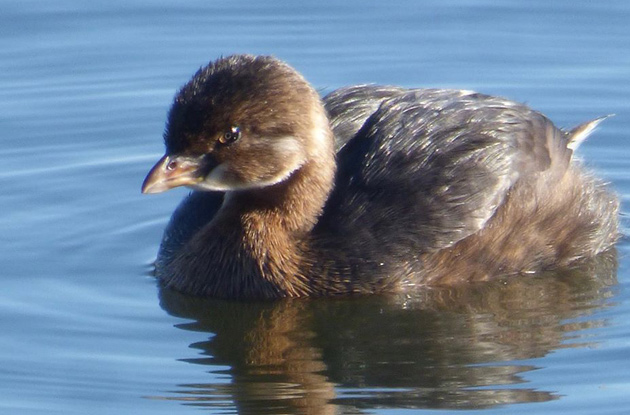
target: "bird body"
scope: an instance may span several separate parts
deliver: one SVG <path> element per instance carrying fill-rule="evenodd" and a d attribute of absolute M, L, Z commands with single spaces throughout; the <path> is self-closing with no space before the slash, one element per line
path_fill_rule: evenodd
<path fill-rule="evenodd" d="M 583 170 L 572 152 L 601 119 L 586 123 L 569 132 L 558 129 L 544 115 L 514 101 L 467 91 L 362 85 L 338 89 L 322 99 L 297 71 L 275 58 L 239 55 L 220 59 L 201 69 L 176 96 L 165 134 L 167 153 L 146 178 L 142 191 L 152 193 L 183 185 L 196 189 L 177 209 L 167 227 L 156 264 L 157 275 L 165 285 L 190 294 L 224 298 L 257 299 L 310 296 L 334 296 L 397 291 L 424 285 L 468 282 L 570 266 L 612 248 L 616 240 L 618 201 L 602 182 Z"/>

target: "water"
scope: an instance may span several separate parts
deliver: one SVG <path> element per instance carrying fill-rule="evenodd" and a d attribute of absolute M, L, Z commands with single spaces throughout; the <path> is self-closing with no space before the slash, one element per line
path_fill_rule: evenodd
<path fill-rule="evenodd" d="M 630 408 L 630 321 L 628 241 L 619 243 L 619 261 L 604 257 L 592 269 L 515 281 L 500 281 L 454 290 L 437 290 L 405 298 L 370 298 L 348 301 L 288 301 L 260 305 L 194 299 L 159 290 L 149 274 L 163 228 L 185 189 L 151 197 L 139 195 L 141 180 L 162 151 L 161 134 L 172 94 L 198 67 L 220 55 L 242 52 L 275 54 L 295 66 L 323 93 L 346 84 L 371 82 L 417 86 L 459 87 L 512 97 L 546 113 L 562 127 L 606 114 L 615 114 L 580 150 L 581 156 L 616 188 L 627 213 L 630 194 L 630 104 L 629 3 L 621 1 L 396 2 L 290 2 L 198 1 L 180 5 L 163 1 L 110 1 L 106 2 L 5 0 L 0 3 L 0 208 L 0 276 L 4 288 L 0 292 L 0 413 L 118 414 L 227 413 L 363 413 L 404 414 L 433 409 L 521 413 L 626 413 Z"/>

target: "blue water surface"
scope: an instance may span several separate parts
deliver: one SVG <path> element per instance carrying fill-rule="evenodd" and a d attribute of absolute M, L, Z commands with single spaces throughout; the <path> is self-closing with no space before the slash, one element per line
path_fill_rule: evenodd
<path fill-rule="evenodd" d="M 560 126 L 569 127 L 601 115 L 614 114 L 579 150 L 580 157 L 618 192 L 626 213 L 630 202 L 630 3 L 626 1 L 370 1 L 155 1 L 3 0 L 0 4 L 0 254 L 0 412 L 10 414 L 167 414 L 180 413 L 327 414 L 451 412 L 553 414 L 624 414 L 630 411 L 630 267 L 628 239 L 620 241 L 617 259 L 608 256 L 586 270 L 430 292 L 407 298 L 370 298 L 347 301 L 289 301 L 247 304 L 195 299 L 159 289 L 150 273 L 162 232 L 172 211 L 187 191 L 183 188 L 149 198 L 138 190 L 146 172 L 161 155 L 164 119 L 174 93 L 199 67 L 220 56 L 235 53 L 273 54 L 289 62 L 323 93 L 348 84 L 373 83 L 471 89 L 513 98 L 544 112 Z"/>

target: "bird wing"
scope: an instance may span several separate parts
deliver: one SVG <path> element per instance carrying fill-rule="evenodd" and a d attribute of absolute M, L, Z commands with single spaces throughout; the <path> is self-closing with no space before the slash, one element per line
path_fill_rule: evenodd
<path fill-rule="evenodd" d="M 380 106 L 383 101 L 403 94 L 408 91 L 403 88 L 392 86 L 366 85 L 358 85 L 337 89 L 324 97 L 324 102 L 335 137 L 335 146 L 337 153 L 353 138 L 366 121 Z"/>
<path fill-rule="evenodd" d="M 506 198 L 517 181 L 542 172 L 565 173 L 573 151 L 567 147 L 569 135 L 556 128 L 547 118 L 523 105 L 501 98 L 464 91 L 429 89 L 406 90 L 366 86 L 338 90 L 325 99 L 335 134 L 340 138 L 336 184 L 322 215 L 320 229 L 356 235 L 365 243 L 370 240 L 382 246 L 408 247 L 416 252 L 427 252 L 448 247 L 483 228 Z M 357 102 L 361 96 L 370 98 L 363 104 Z M 346 95 L 347 112 L 343 110 Z"/>

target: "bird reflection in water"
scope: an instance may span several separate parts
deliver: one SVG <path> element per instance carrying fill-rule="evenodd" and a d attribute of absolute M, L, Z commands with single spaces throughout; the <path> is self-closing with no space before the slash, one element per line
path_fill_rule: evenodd
<path fill-rule="evenodd" d="M 178 384 L 176 393 L 160 398 L 181 401 L 185 404 L 218 408 L 234 405 L 240 414 L 270 414 L 285 413 L 306 414 L 363 413 L 378 408 L 431 408 L 476 409 L 516 403 L 549 401 L 561 397 L 556 390 L 543 391 L 528 386 L 525 373 L 538 367 L 519 360 L 541 358 L 555 349 L 587 346 L 591 340 L 580 335 L 580 331 L 604 325 L 606 321 L 591 314 L 611 303 L 616 281 L 616 253 L 609 252 L 580 267 L 559 273 L 516 278 L 427 290 L 399 296 L 375 296 L 349 299 L 289 300 L 241 303 L 190 297 L 165 288 L 160 291 L 161 306 L 171 315 L 194 320 L 176 328 L 212 334 L 189 346 L 200 351 L 200 357 L 181 359 L 187 362 L 208 366 L 208 384 Z"/>

